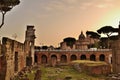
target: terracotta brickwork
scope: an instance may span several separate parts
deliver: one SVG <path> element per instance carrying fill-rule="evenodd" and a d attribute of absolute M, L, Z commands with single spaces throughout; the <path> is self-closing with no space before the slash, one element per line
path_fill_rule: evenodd
<path fill-rule="evenodd" d="M 88 62 L 88 64 L 82 63 L 74 63 L 76 64 L 73 63 L 71 64 L 74 68 L 75 69 L 81 73 L 81 72 L 85 72 L 90 75 L 107 75 L 111 73 L 111 69 L 110 64 L 106 64 L 96 65 L 96 63 L 92 63 L 95 64 L 91 66 Z"/>
<path fill-rule="evenodd" d="M 95 66 L 87 67 L 86 70 L 88 70 L 89 74 L 92 75 L 107 75 L 111 73 L 111 69 L 110 65 L 102 65 L 100 66 Z"/>
<path fill-rule="evenodd" d="M 73 50 L 68 51 L 70 50 L 66 51 L 62 50 L 54 51 L 36 51 L 35 54 L 37 56 L 36 59 L 38 60 L 36 60 L 38 64 L 43 64 L 41 63 L 46 64 L 50 64 L 52 60 L 52 56 L 56 57 L 57 62 L 62 63 L 68 63 L 74 60 L 85 60 L 100 61 L 104 61 L 108 63 L 110 62 L 109 58 L 112 53 L 112 50 L 106 50 L 102 49 L 104 50 L 91 51 L 85 50 L 87 51 L 71 51 Z"/>

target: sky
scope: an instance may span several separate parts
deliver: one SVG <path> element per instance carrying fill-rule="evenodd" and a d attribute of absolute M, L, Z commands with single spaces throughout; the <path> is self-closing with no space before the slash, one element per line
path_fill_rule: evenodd
<path fill-rule="evenodd" d="M 22 42 L 24 42 L 25 38 L 25 33 L 27 25 L 34 25 L 36 30 L 35 33 L 37 38 L 36 39 L 35 44 L 38 45 L 48 45 L 48 46 L 52 45 L 56 47 L 58 47 L 60 42 L 62 42 L 64 38 L 69 37 L 75 37 L 77 40 L 82 30 L 84 33 L 88 30 L 89 31 L 94 31 L 96 32 L 101 27 L 109 25 L 114 27 L 117 28 L 119 24 L 120 18 L 120 0 L 21 0 L 21 3 L 13 8 L 13 9 L 6 14 L 5 18 L 5 22 L 4 26 L 0 29 L 0 34 L 1 38 L 4 37 L 9 37 L 9 38 L 13 39 L 15 38 L 12 36 L 16 34 L 17 36 L 16 40 Z M 1 14 L 0 16 L 0 23 L 1 21 Z"/>

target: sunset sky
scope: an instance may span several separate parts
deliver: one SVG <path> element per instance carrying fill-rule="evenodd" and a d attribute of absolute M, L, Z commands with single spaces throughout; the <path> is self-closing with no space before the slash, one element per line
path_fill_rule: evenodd
<path fill-rule="evenodd" d="M 16 40 L 21 41 L 19 42 L 24 42 L 25 36 L 26 25 L 34 25 L 36 30 L 36 45 L 53 45 L 56 47 L 57 47 L 59 43 L 63 41 L 63 38 L 69 37 L 73 37 L 77 39 L 82 30 L 84 33 L 88 30 L 91 31 L 95 31 L 100 28 L 107 25 L 110 25 L 116 28 L 117 28 L 120 20 L 120 0 L 21 0 L 21 3 L 17 6 L 15 6 L 10 12 L 9 11 L 5 17 L 5 24 L 0 30 L 0 36 L 2 37 L 4 36 L 9 37 L 13 39 L 12 35 L 17 34 L 17 36 Z M 1 15 L 0 14 L 0 19 L 1 19 Z"/>

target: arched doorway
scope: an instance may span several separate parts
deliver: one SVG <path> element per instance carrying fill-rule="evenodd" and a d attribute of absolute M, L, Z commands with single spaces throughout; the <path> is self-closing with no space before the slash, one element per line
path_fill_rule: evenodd
<path fill-rule="evenodd" d="M 96 61 L 96 57 L 93 53 L 91 56 L 90 54 L 90 60 L 92 61 Z"/>
<path fill-rule="evenodd" d="M 38 61 L 37 55 L 35 53 L 34 55 L 34 62 L 37 63 Z"/>
<path fill-rule="evenodd" d="M 71 61 L 76 60 L 77 60 L 77 56 L 75 55 L 71 55 Z"/>
<path fill-rule="evenodd" d="M 103 54 L 102 53 L 99 57 L 100 62 L 101 61 L 105 61 L 105 55 Z"/>
<path fill-rule="evenodd" d="M 86 55 L 81 55 L 80 58 L 80 60 L 86 60 Z"/>
<path fill-rule="evenodd" d="M 62 55 L 61 58 L 61 63 L 66 63 L 67 61 L 67 56 L 66 55 Z"/>
<path fill-rule="evenodd" d="M 57 63 L 57 56 L 56 55 L 52 55 L 51 58 L 51 65 L 54 67 Z"/>
<path fill-rule="evenodd" d="M 46 55 L 42 55 L 41 58 L 41 62 L 42 64 L 46 64 L 47 62 L 47 56 Z"/>

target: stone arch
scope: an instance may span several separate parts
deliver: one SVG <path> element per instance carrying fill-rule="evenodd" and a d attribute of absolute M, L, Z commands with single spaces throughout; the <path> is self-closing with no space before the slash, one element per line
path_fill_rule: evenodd
<path fill-rule="evenodd" d="M 54 67 L 57 63 L 57 56 L 55 55 L 51 55 L 51 65 Z"/>
<path fill-rule="evenodd" d="M 91 56 L 90 54 L 90 60 L 92 61 L 96 61 L 96 57 L 93 53 Z"/>
<path fill-rule="evenodd" d="M 65 55 L 61 55 L 61 61 L 60 59 L 61 63 L 66 63 L 67 61 L 67 56 Z"/>
<path fill-rule="evenodd" d="M 80 56 L 80 60 L 86 60 L 86 54 L 85 56 L 84 54 Z"/>
<path fill-rule="evenodd" d="M 105 61 L 105 55 L 103 54 L 102 53 L 99 57 L 100 62 L 101 61 Z"/>
<path fill-rule="evenodd" d="M 46 55 L 42 55 L 41 58 L 41 62 L 42 64 L 46 64 L 47 62 L 47 56 Z"/>
<path fill-rule="evenodd" d="M 70 60 L 73 61 L 73 60 L 77 60 L 77 56 L 75 55 L 71 55 L 71 56 Z"/>

